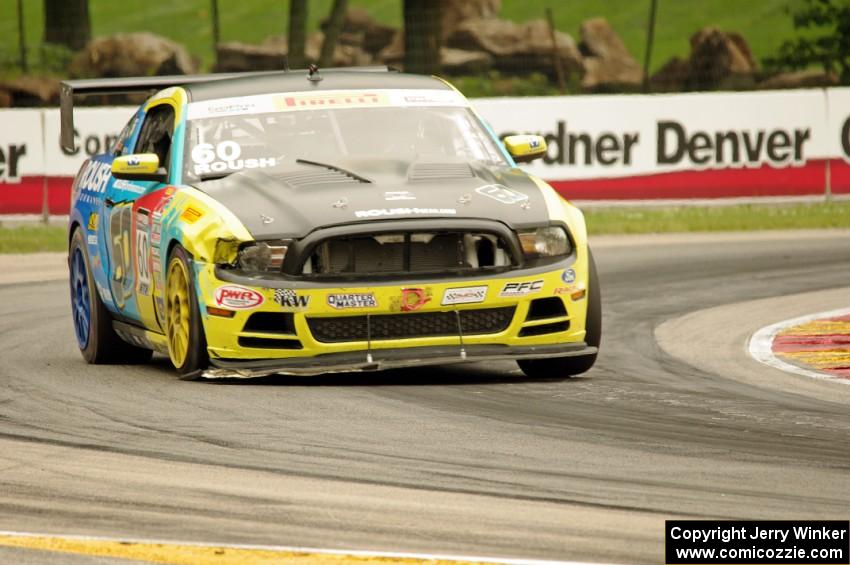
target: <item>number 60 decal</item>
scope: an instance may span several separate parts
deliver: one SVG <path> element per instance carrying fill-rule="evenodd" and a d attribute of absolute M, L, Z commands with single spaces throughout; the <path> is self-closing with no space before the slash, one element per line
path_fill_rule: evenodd
<path fill-rule="evenodd" d="M 221 142 L 214 146 L 209 143 L 203 143 L 196 145 L 191 152 L 192 161 L 200 165 L 207 165 L 213 162 L 217 159 L 221 161 L 234 161 L 240 157 L 242 151 L 240 146 L 236 142 L 229 140 Z"/>

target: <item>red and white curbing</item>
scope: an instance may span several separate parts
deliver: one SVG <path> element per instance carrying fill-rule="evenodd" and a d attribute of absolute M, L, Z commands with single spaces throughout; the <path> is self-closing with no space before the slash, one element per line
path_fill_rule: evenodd
<path fill-rule="evenodd" d="M 754 333 L 750 339 L 748 349 L 751 356 L 760 362 L 783 371 L 815 379 L 832 381 L 850 386 L 850 307 L 798 317 L 767 326 Z"/>

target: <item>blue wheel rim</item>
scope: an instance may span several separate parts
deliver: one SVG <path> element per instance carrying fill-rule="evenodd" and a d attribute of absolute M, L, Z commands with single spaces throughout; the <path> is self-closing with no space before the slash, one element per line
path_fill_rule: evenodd
<path fill-rule="evenodd" d="M 76 337 L 80 348 L 83 349 L 88 345 L 91 321 L 91 306 L 88 276 L 82 250 L 77 246 L 73 253 L 71 267 L 71 296 L 73 316 Z"/>

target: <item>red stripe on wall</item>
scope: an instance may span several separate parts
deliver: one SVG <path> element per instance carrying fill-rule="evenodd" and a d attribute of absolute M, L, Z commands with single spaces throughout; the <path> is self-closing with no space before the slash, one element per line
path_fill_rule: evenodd
<path fill-rule="evenodd" d="M 47 201 L 49 214 L 68 214 L 70 205 L 70 191 L 73 177 L 52 177 L 34 176 L 32 177 L 23 177 L 19 183 L 0 183 L 0 214 L 42 214 L 45 188 L 47 191 Z"/>
<path fill-rule="evenodd" d="M 566 198 L 594 200 L 607 199 L 673 199 L 778 196 L 823 194 L 825 185 L 826 160 L 813 160 L 800 167 L 774 168 L 766 164 L 758 168 L 749 168 L 695 171 L 691 170 L 616 178 L 603 178 L 580 180 L 553 180 L 548 182 Z M 846 174 L 850 188 L 850 165 Z"/>
<path fill-rule="evenodd" d="M 842 159 L 832 159 L 830 162 L 830 184 L 832 193 L 837 194 L 846 194 L 850 193 L 850 164 Z"/>

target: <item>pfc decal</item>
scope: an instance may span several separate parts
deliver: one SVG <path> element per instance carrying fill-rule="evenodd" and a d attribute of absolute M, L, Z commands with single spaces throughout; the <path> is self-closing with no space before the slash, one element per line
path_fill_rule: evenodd
<path fill-rule="evenodd" d="M 446 305 L 464 304 L 479 303 L 485 300 L 488 290 L 488 286 L 475 286 L 477 287 L 454 288 L 445 289 L 441 304 Z"/>
<path fill-rule="evenodd" d="M 538 292 L 543 289 L 544 281 L 541 279 L 535 281 L 519 282 L 512 282 L 506 283 L 500 294 L 501 297 L 519 297 Z"/>
<path fill-rule="evenodd" d="M 137 289 L 138 293 L 144 296 L 149 296 L 151 292 L 151 272 L 149 222 L 148 210 L 138 209 L 136 216 L 136 257 Z"/>
<path fill-rule="evenodd" d="M 575 282 L 576 278 L 576 274 L 573 268 L 569 268 L 564 270 L 561 277 L 565 284 L 571 284 Z"/>
<path fill-rule="evenodd" d="M 367 308 L 373 308 L 377 306 L 377 301 L 375 295 L 371 293 L 352 293 L 330 294 L 327 297 L 327 304 L 333 308 L 338 309 Z"/>
<path fill-rule="evenodd" d="M 310 297 L 307 295 L 299 295 L 294 289 L 275 289 L 274 295 L 274 299 L 281 307 L 288 308 L 305 308 L 308 306 Z"/>
<path fill-rule="evenodd" d="M 236 285 L 224 285 L 215 290 L 214 297 L 217 305 L 222 307 L 239 310 L 252 309 L 261 305 L 264 301 L 263 295 L 252 289 Z"/>
<path fill-rule="evenodd" d="M 431 300 L 432 296 L 431 288 L 403 288 L 400 297 L 392 299 L 391 304 L 392 309 L 404 312 L 414 311 L 419 309 L 424 305 Z"/>
<path fill-rule="evenodd" d="M 87 225 L 88 230 L 91 231 L 96 232 L 98 228 L 99 221 L 99 217 L 98 213 L 94 212 L 89 215 Z"/>
<path fill-rule="evenodd" d="M 515 204 L 529 199 L 528 195 L 517 192 L 499 184 L 489 184 L 477 188 L 475 191 L 480 194 L 487 196 L 504 204 Z"/>
<path fill-rule="evenodd" d="M 428 215 L 457 215 L 457 209 L 441 208 L 393 208 L 391 209 L 382 209 L 360 210 L 355 211 L 356 218 L 364 218 L 388 216 Z"/>
<path fill-rule="evenodd" d="M 87 237 L 87 241 L 89 245 L 96 246 L 97 246 L 98 242 L 98 238 L 96 234 L 89 234 Z"/>
<path fill-rule="evenodd" d="M 180 218 L 187 223 L 192 224 L 199 220 L 203 215 L 203 213 L 191 207 L 187 207 L 181 215 Z"/>

